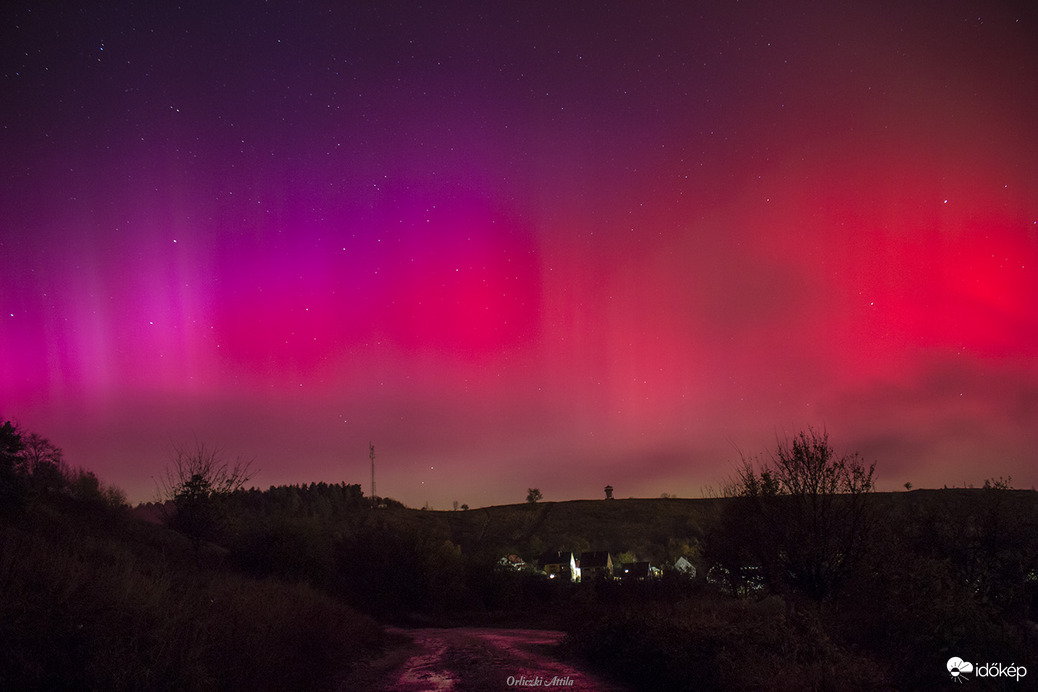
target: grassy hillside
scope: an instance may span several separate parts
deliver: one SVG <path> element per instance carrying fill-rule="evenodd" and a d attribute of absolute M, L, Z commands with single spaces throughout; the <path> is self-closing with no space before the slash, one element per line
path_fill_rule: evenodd
<path fill-rule="evenodd" d="M 517 553 L 528 560 L 533 560 L 547 550 L 604 551 L 615 553 L 632 553 L 643 559 L 661 563 L 693 552 L 718 509 L 720 501 L 709 499 L 616 499 L 529 503 L 499 506 L 456 512 L 424 512 L 444 524 L 451 540 L 469 552 Z"/>
<path fill-rule="evenodd" d="M 927 688 L 947 682 L 942 663 L 922 665 L 951 651 L 980 660 L 1015 662 L 1038 670 L 1038 493 L 993 486 L 869 495 L 866 532 L 853 551 L 825 553 L 793 532 L 773 533 L 769 520 L 797 529 L 795 497 L 779 496 L 757 504 L 725 499 L 631 499 L 528 503 L 457 511 L 416 510 L 385 500 L 375 509 L 357 486 L 321 483 L 239 491 L 213 499 L 211 524 L 199 551 L 187 537 L 158 522 L 142 520 L 83 474 L 39 476 L 10 465 L 0 479 L 7 501 L 0 511 L 0 689 L 332 689 L 359 663 L 376 655 L 386 640 L 380 621 L 565 627 L 572 652 L 636 686 L 664 689 L 761 689 L 781 678 L 789 689 L 838 689 L 848 680 L 874 680 L 879 687 Z M 549 581 L 532 569 L 520 572 L 496 565 L 500 557 L 516 553 L 533 565 L 546 550 L 602 551 L 663 566 L 680 555 L 699 563 L 701 577 L 715 563 L 734 575 L 748 567 L 754 588 L 665 573 L 662 579 L 638 583 Z M 816 554 L 854 561 L 824 598 L 811 600 L 768 561 Z M 830 522 L 848 506 L 836 495 Z M 156 519 L 164 514 L 151 507 L 138 512 Z"/>
<path fill-rule="evenodd" d="M 848 680 L 874 682 L 878 688 L 925 689 L 947 684 L 946 656 L 1038 666 L 1038 492 L 1014 490 L 1001 478 L 980 488 L 855 495 L 846 493 L 748 493 L 739 499 L 640 499 L 526 503 L 458 511 L 414 510 L 384 499 L 375 508 L 358 485 L 317 483 L 196 495 L 175 495 L 167 505 L 130 513 L 121 496 L 87 472 L 67 470 L 55 449 L 47 463 L 24 454 L 20 431 L 5 423 L 0 432 L 0 689 L 317 689 L 338 687 L 351 667 L 377 654 L 386 638 L 379 622 L 479 623 L 567 628 L 570 650 L 641 689 L 766 689 L 843 689 Z M 700 566 L 697 580 L 671 572 L 645 582 L 547 580 L 532 567 L 546 550 L 609 551 L 615 558 L 650 560 L 661 567 L 680 555 Z M 524 557 L 532 568 L 521 572 L 497 564 L 508 553 Z"/>
<path fill-rule="evenodd" d="M 532 561 L 548 550 L 607 551 L 615 554 L 628 553 L 657 564 L 669 563 L 679 556 L 694 557 L 728 501 L 720 498 L 639 498 L 607 500 L 580 500 L 515 504 L 454 511 L 421 510 L 402 507 L 374 510 L 364 517 L 360 525 L 382 525 L 404 533 L 420 534 L 431 539 L 450 541 L 468 555 L 501 557 L 512 552 Z M 945 488 L 871 494 L 871 499 L 876 517 L 892 524 L 912 525 L 937 515 L 970 516 L 982 510 L 995 514 L 1032 516 L 1038 509 L 1038 493 L 1032 490 L 1001 490 L 996 493 L 974 488 Z"/>
<path fill-rule="evenodd" d="M 332 689 L 353 663 L 372 654 L 381 641 L 381 631 L 373 621 L 327 595 L 301 583 L 252 579 L 220 566 L 220 549 L 208 547 L 200 564 L 185 538 L 163 527 L 134 519 L 125 509 L 84 503 L 60 494 L 32 499 L 18 516 L 0 520 L 0 689 L 206 690 L 211 689 Z"/>
<path fill-rule="evenodd" d="M 964 651 L 977 658 L 1035 663 L 1036 642 L 1030 637 L 1038 594 L 1038 494 L 1032 491 L 955 489 L 874 495 L 874 532 L 865 565 L 825 607 L 811 607 L 764 592 L 737 599 L 713 584 L 665 579 L 653 584 L 556 584 L 538 575 L 495 569 L 496 559 L 513 551 L 532 562 L 546 548 L 627 553 L 663 564 L 677 553 L 703 559 L 731 501 L 711 499 L 646 499 L 546 502 L 447 512 L 324 502 L 328 496 L 349 496 L 348 487 L 315 485 L 246 492 L 228 506 L 229 517 L 219 537 L 196 556 L 186 538 L 160 525 L 135 519 L 125 509 L 57 494 L 34 496 L 17 514 L 0 519 L 0 684 L 3 688 L 192 689 L 333 689 L 354 664 L 374 656 L 385 640 L 378 619 L 558 627 L 569 629 L 571 650 L 628 682 L 671 689 L 760 688 L 779 675 L 795 688 L 803 682 L 823 688 L 868 675 L 881 685 L 941 683 L 942 667 L 919 665 L 936 651 Z"/>

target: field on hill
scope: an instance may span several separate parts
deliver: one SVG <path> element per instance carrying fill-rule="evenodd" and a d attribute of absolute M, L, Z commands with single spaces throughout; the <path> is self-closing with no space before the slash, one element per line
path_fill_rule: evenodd
<path fill-rule="evenodd" d="M 5 424 L 0 435 L 0 687 L 16 689 L 335 689 L 349 674 L 385 657 L 386 625 L 563 629 L 565 652 L 626 685 L 664 689 L 757 689 L 769 687 L 832 689 L 860 680 L 881 688 L 926 688 L 948 683 L 947 657 L 1002 662 L 1038 672 L 1038 494 L 999 479 L 984 486 L 894 493 L 779 492 L 768 475 L 739 496 L 722 499 L 633 499 L 538 502 L 452 511 L 413 510 L 383 497 L 373 502 L 355 485 L 323 483 L 216 492 L 194 473 L 167 503 L 131 509 L 91 474 L 27 459 L 18 447 L 19 431 Z M 643 560 L 665 568 L 657 579 L 547 579 L 536 563 L 546 551 L 609 552 L 613 563 Z M 695 576 L 666 568 L 680 556 L 696 565 Z M 509 554 L 525 559 L 524 567 L 500 563 Z"/>
<path fill-rule="evenodd" d="M 529 503 L 489 507 L 456 512 L 428 512 L 445 525 L 451 540 L 469 552 L 493 552 L 502 555 L 516 553 L 528 560 L 534 560 L 547 550 L 588 551 L 608 551 L 612 553 L 627 553 L 661 564 L 681 556 L 692 557 L 710 522 L 717 517 L 721 501 L 712 499 L 616 499 Z"/>

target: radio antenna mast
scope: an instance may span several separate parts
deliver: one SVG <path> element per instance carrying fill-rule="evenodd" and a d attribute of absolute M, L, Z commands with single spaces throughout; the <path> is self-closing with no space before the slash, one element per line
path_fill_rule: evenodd
<path fill-rule="evenodd" d="M 371 500 L 373 504 L 376 504 L 375 488 L 375 446 L 369 441 L 369 454 L 371 462 Z"/>

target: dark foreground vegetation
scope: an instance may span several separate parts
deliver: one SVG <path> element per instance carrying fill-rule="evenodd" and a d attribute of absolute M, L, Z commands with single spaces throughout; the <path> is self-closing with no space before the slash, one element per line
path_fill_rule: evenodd
<path fill-rule="evenodd" d="M 569 632 L 573 650 L 617 677 L 640 687 L 681 690 L 706 689 L 942 689 L 952 682 L 945 663 L 955 655 L 974 662 L 998 662 L 1027 667 L 1029 677 L 1038 673 L 1038 498 L 1034 492 L 987 488 L 925 491 L 872 497 L 877 513 L 868 544 L 862 547 L 860 564 L 826 598 L 814 599 L 799 591 L 779 588 L 758 575 L 736 592 L 722 579 L 683 580 L 666 576 L 655 584 L 599 584 L 578 598 L 584 607 Z M 1025 689 L 1003 681 L 987 681 L 985 689 Z"/>
<path fill-rule="evenodd" d="M 334 689 L 353 664 L 374 654 L 383 636 L 374 621 L 335 598 L 300 581 L 251 578 L 230 567 L 225 547 L 209 543 L 197 555 L 187 538 L 160 525 L 134 518 L 118 492 L 103 487 L 92 474 L 66 469 L 59 455 L 39 466 L 27 461 L 16 430 L 8 425 L 0 429 L 0 623 L 0 690 L 245 690 Z"/>
<path fill-rule="evenodd" d="M 1038 495 L 997 479 L 980 487 L 884 494 L 871 492 L 871 470 L 855 458 L 833 456 L 825 436 L 802 435 L 763 463 L 751 459 L 719 498 L 542 502 L 459 511 L 413 510 L 387 499 L 372 503 L 357 485 L 319 483 L 245 490 L 241 466 L 224 467 L 202 447 L 184 452 L 182 476 L 171 476 L 166 501 L 129 510 L 119 493 L 57 461 L 27 461 L 23 432 L 7 425 L 0 440 L 0 689 L 335 689 L 356 665 L 377 656 L 389 640 L 378 623 L 539 627 L 565 630 L 567 653 L 638 689 L 928 689 L 949 685 L 948 658 L 1019 665 L 1038 677 Z M 645 559 L 664 569 L 659 578 L 643 581 L 552 582 L 536 571 L 536 558 L 547 550 L 610 551 L 616 563 Z M 682 556 L 696 566 L 695 576 L 666 569 Z M 525 569 L 500 564 L 507 554 L 525 558 Z M 202 474 L 191 463 L 207 457 L 211 463 Z"/>

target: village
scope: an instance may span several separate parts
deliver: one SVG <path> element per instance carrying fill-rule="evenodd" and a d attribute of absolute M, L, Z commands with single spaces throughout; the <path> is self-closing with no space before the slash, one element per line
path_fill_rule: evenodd
<path fill-rule="evenodd" d="M 623 559 L 633 557 L 632 553 L 624 551 L 584 551 L 548 550 L 539 556 L 534 566 L 530 564 L 517 554 L 509 554 L 498 561 L 499 568 L 519 572 L 535 572 L 542 575 L 547 579 L 571 583 L 613 581 L 646 581 L 663 576 L 664 568 L 648 561 Z M 690 580 L 696 576 L 696 567 L 688 558 L 681 556 L 665 567 Z M 607 485 L 604 489 L 606 501 L 613 501 L 613 486 Z"/>
<path fill-rule="evenodd" d="M 573 583 L 593 581 L 642 581 L 662 577 L 663 569 L 646 561 L 625 562 L 615 563 L 612 554 L 608 551 L 586 551 L 578 554 L 571 551 L 549 551 L 540 556 L 534 569 L 550 580 L 567 581 Z M 512 554 L 501 558 L 498 564 L 503 568 L 518 571 L 524 571 L 532 568 L 519 556 Z M 679 557 L 671 566 L 676 572 L 690 578 L 694 578 L 696 574 L 696 567 L 685 557 Z"/>

